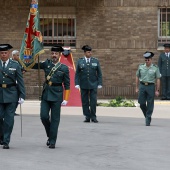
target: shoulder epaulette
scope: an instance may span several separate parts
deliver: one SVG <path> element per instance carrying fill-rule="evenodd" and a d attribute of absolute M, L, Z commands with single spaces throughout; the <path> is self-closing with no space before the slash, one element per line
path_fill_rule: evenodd
<path fill-rule="evenodd" d="M 92 57 L 91 58 L 98 60 L 98 58 Z"/>
<path fill-rule="evenodd" d="M 66 64 L 61 63 L 61 65 L 67 66 L 68 67 Z"/>
<path fill-rule="evenodd" d="M 15 60 L 11 59 L 10 58 L 10 62 L 12 62 L 18 64 L 19 64 L 19 62 Z"/>
<path fill-rule="evenodd" d="M 13 62 L 18 64 L 18 61 L 12 60 Z"/>
<path fill-rule="evenodd" d="M 158 65 L 154 64 L 153 65 L 153 66 L 158 67 Z"/>

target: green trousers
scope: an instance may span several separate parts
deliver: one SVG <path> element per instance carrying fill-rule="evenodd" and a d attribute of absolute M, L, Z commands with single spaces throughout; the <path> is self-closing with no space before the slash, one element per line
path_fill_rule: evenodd
<path fill-rule="evenodd" d="M 57 138 L 58 128 L 60 121 L 60 114 L 61 106 L 61 102 L 57 102 L 42 100 L 41 102 L 41 106 L 40 117 L 43 124 L 45 128 L 47 136 L 49 139 L 50 144 L 54 144 L 55 145 Z M 51 115 L 50 113 L 51 110 Z"/>
<path fill-rule="evenodd" d="M 161 77 L 162 89 L 162 98 L 170 100 L 170 76 L 163 76 Z"/>
<path fill-rule="evenodd" d="M 96 119 L 96 113 L 97 97 L 97 89 L 81 89 L 81 97 L 82 103 L 83 115 L 88 119 Z"/>
<path fill-rule="evenodd" d="M 139 91 L 138 102 L 140 105 L 140 107 L 146 119 L 146 124 L 150 124 L 151 120 L 152 112 L 153 114 L 154 104 L 155 89 L 155 85 L 153 84 L 146 86 L 142 84 L 140 84 Z"/>
<path fill-rule="evenodd" d="M 13 129 L 14 123 L 14 116 L 16 108 L 16 102 L 14 103 L 0 103 L 0 137 L 3 138 L 3 143 L 5 144 L 9 144 L 11 135 Z"/>

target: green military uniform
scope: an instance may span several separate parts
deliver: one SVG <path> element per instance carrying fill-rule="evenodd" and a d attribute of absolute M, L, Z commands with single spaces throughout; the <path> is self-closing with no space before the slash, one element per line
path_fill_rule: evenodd
<path fill-rule="evenodd" d="M 11 57 L 11 60 L 13 60 L 13 61 L 18 63 L 20 66 L 22 74 L 25 72 L 26 72 L 26 71 L 19 61 L 13 59 Z M 16 110 L 19 104 L 17 101 L 16 106 Z M 17 115 L 16 112 L 15 115 Z"/>
<path fill-rule="evenodd" d="M 90 57 L 90 61 L 89 63 L 87 62 L 86 61 L 85 57 L 81 57 L 77 62 L 75 78 L 75 85 L 79 85 L 81 90 L 81 97 L 82 103 L 83 113 L 87 120 L 92 119 L 92 120 L 96 120 L 96 114 L 97 96 L 97 91 L 98 85 L 101 85 L 102 87 L 102 74 L 100 65 L 98 59 L 94 58 L 95 57 Z"/>
<path fill-rule="evenodd" d="M 140 107 L 146 119 L 146 125 L 150 125 L 152 113 L 153 113 L 154 104 L 155 88 L 155 80 L 159 78 L 160 78 L 160 74 L 158 66 L 157 66 L 153 64 L 152 63 L 150 67 L 145 66 L 147 65 L 145 64 L 140 64 L 136 73 L 136 75 L 139 79 L 140 83 L 139 88 L 139 94 L 138 101 L 140 105 Z M 146 104 L 147 102 L 147 106 Z"/>
<path fill-rule="evenodd" d="M 170 53 L 164 53 L 166 52 L 162 53 L 161 53 L 158 60 L 158 64 L 160 71 L 161 75 L 161 79 L 162 93 L 162 99 L 164 100 L 168 99 L 166 100 L 170 100 Z M 164 44 L 164 47 L 169 48 L 170 48 L 170 44 Z"/>
<path fill-rule="evenodd" d="M 18 99 L 20 98 L 25 99 L 25 90 L 23 78 L 20 65 L 17 62 L 10 59 L 9 58 L 6 62 L 8 63 L 4 70 L 3 68 L 1 59 L 0 66 L 0 135 L 3 136 L 3 144 L 8 145 L 10 141 L 10 135 L 11 135 L 14 123 L 14 115 L 16 108 L 16 104 L 18 103 Z M 16 87 L 16 83 L 17 81 L 17 85 Z"/>
<path fill-rule="evenodd" d="M 59 123 L 60 121 L 60 113 L 61 103 L 63 100 L 63 86 L 66 91 L 70 89 L 70 83 L 69 70 L 67 66 L 59 62 L 55 65 L 53 64 L 51 60 L 47 59 L 45 62 L 41 62 L 40 65 L 40 69 L 43 69 L 45 73 L 45 81 L 42 94 L 41 101 L 41 109 L 40 114 L 41 120 L 45 128 L 47 136 L 49 139 L 48 141 L 50 145 L 55 145 L 57 137 Z M 34 69 L 38 69 L 38 64 L 35 64 L 33 68 Z M 49 116 L 49 112 L 51 108 L 51 116 Z M 52 70 L 53 68 L 57 69 L 53 72 Z M 49 74 L 51 78 L 49 80 Z"/>

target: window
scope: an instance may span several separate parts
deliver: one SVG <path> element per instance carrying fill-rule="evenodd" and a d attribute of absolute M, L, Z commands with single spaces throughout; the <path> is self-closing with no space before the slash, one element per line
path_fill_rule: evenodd
<path fill-rule="evenodd" d="M 160 8 L 158 12 L 158 45 L 162 45 L 164 43 L 170 42 L 170 8 Z"/>
<path fill-rule="evenodd" d="M 44 16 L 40 16 L 40 24 L 43 37 L 43 42 L 44 46 L 51 46 L 57 44 L 61 44 L 59 45 L 66 46 L 75 47 L 76 45 L 76 19 L 74 16 L 70 16 L 50 15 L 42 15 Z"/>

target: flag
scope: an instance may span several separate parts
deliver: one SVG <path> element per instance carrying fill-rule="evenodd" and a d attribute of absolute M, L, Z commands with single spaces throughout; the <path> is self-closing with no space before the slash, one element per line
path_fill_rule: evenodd
<path fill-rule="evenodd" d="M 43 53 L 44 53 L 42 41 L 42 35 L 40 29 L 39 15 L 38 6 L 38 0 L 32 0 L 30 7 L 30 9 L 27 22 L 26 27 L 23 38 L 20 51 L 20 62 L 23 67 L 27 70 L 31 69 L 34 65 L 38 56 Z"/>

